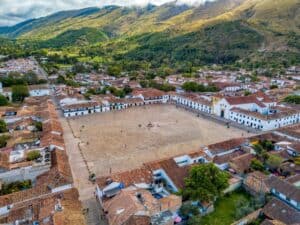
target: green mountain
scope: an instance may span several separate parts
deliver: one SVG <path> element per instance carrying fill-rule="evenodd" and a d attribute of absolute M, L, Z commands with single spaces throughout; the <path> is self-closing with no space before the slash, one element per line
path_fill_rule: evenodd
<path fill-rule="evenodd" d="M 145 7 L 130 7 L 108 6 L 101 8 L 90 8 L 78 10 L 59 12 L 49 16 L 23 22 L 12 27 L 0 27 L 0 36 L 33 41 L 39 48 L 57 48 L 72 47 L 76 53 L 80 47 L 80 53 L 86 57 L 102 57 L 109 61 L 148 61 L 153 66 L 157 65 L 183 63 L 189 62 L 195 65 L 210 63 L 231 64 L 243 61 L 248 63 L 250 55 L 253 67 L 258 62 L 275 63 L 283 61 L 286 65 L 300 62 L 300 4 L 299 0 L 218 0 L 198 6 L 181 5 L 174 2 L 159 6 L 149 5 Z"/>

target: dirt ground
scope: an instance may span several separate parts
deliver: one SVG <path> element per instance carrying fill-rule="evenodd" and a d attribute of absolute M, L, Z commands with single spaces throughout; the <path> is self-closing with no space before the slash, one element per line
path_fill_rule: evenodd
<path fill-rule="evenodd" d="M 97 176 L 101 176 L 120 171 L 136 168 L 142 165 L 143 163 L 193 151 L 199 149 L 199 147 L 225 140 L 236 137 L 247 136 L 246 132 L 235 128 L 227 128 L 226 126 L 201 118 L 190 112 L 168 105 L 152 105 L 147 106 L 132 108 L 122 111 L 117 111 L 100 114 L 95 114 L 83 117 L 71 118 L 70 122 L 74 135 L 81 140 L 80 146 L 91 171 L 95 172 Z"/>

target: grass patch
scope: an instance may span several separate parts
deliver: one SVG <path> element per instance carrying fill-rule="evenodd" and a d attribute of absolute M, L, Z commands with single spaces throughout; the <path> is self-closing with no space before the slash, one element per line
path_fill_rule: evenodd
<path fill-rule="evenodd" d="M 251 196 L 246 193 L 243 191 L 238 191 L 219 198 L 216 202 L 215 204 L 215 208 L 214 212 L 210 213 L 209 215 L 205 216 L 201 219 L 201 225 L 221 225 L 219 224 L 225 225 L 229 225 L 238 219 L 236 217 L 236 213 L 238 206 L 239 202 L 246 202 L 250 203 L 251 201 Z"/>

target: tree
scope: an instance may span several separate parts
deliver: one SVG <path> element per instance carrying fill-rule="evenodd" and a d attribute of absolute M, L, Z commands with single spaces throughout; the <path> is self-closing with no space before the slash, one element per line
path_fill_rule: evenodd
<path fill-rule="evenodd" d="M 196 216 L 192 217 L 188 220 L 187 225 L 197 225 L 201 224 L 202 221 L 202 217 L 198 215 L 199 216 Z"/>
<path fill-rule="evenodd" d="M 266 161 L 269 156 L 268 156 L 267 152 L 261 144 L 255 144 L 254 147 L 254 149 L 256 153 L 258 158 L 264 162 Z M 269 146 L 270 148 L 272 147 L 270 146 Z"/>
<path fill-rule="evenodd" d="M 36 129 L 36 131 L 42 131 L 43 130 L 43 126 L 42 122 L 35 122 L 34 125 Z"/>
<path fill-rule="evenodd" d="M 180 209 L 179 211 L 181 216 L 186 217 L 184 218 L 189 218 L 192 214 L 192 216 L 196 216 L 200 214 L 199 208 L 196 206 L 189 203 L 185 204 L 183 204 Z"/>
<path fill-rule="evenodd" d="M 4 96 L 0 94 L 0 106 L 4 106 L 8 105 L 8 99 Z"/>
<path fill-rule="evenodd" d="M 245 90 L 244 92 L 244 96 L 248 96 L 252 94 L 251 93 L 249 90 Z"/>
<path fill-rule="evenodd" d="M 2 135 L 1 137 L 0 135 L 0 148 L 6 147 L 7 143 L 7 141 L 10 137 L 6 135 Z"/>
<path fill-rule="evenodd" d="M 198 200 L 201 202 L 213 201 L 216 197 L 221 195 L 223 190 L 229 186 L 228 182 L 229 178 L 229 173 L 222 171 L 212 163 L 206 163 L 204 164 L 197 165 L 191 168 L 189 172 L 189 176 L 185 180 L 185 188 L 182 192 L 184 198 L 187 199 Z"/>
<path fill-rule="evenodd" d="M 298 95 L 289 95 L 291 96 L 287 96 L 284 100 L 285 102 L 295 104 L 300 104 L 300 96 Z"/>
<path fill-rule="evenodd" d="M 7 131 L 7 126 L 4 120 L 1 119 L 0 122 L 0 133 L 8 132 Z"/>
<path fill-rule="evenodd" d="M 118 65 L 110 65 L 112 66 L 108 66 L 107 71 L 108 74 L 112 76 L 119 76 L 121 74 L 122 70 L 122 68 Z"/>
<path fill-rule="evenodd" d="M 35 150 L 34 151 L 30 151 L 27 155 L 27 160 L 30 161 L 37 159 L 41 156 L 40 152 Z"/>
<path fill-rule="evenodd" d="M 279 167 L 283 161 L 283 159 L 279 156 L 271 154 L 269 154 L 269 156 L 267 160 L 266 161 L 266 166 L 271 170 L 276 170 L 278 167 L 279 169 Z"/>
<path fill-rule="evenodd" d="M 29 96 L 29 93 L 28 86 L 22 85 L 17 85 L 12 87 L 12 100 L 15 102 L 22 102 L 25 98 Z"/>
<path fill-rule="evenodd" d="M 252 159 L 251 164 L 250 162 L 250 166 L 253 170 L 257 170 L 262 171 L 264 170 L 264 166 L 262 162 L 257 159 Z"/>
<path fill-rule="evenodd" d="M 128 85 L 126 85 L 123 90 L 124 90 L 124 91 L 126 95 L 131 93 L 132 92 L 132 88 Z"/>
<path fill-rule="evenodd" d="M 275 147 L 273 143 L 271 142 L 273 141 L 266 140 L 262 140 L 264 141 L 259 141 L 259 143 L 265 150 L 270 151 L 274 150 L 274 146 Z"/>
<path fill-rule="evenodd" d="M 195 82 L 185 82 L 182 86 L 182 87 L 185 91 L 192 92 L 217 92 L 218 90 L 218 88 L 217 87 L 213 85 L 209 85 L 205 86 L 203 84 L 199 84 Z"/>

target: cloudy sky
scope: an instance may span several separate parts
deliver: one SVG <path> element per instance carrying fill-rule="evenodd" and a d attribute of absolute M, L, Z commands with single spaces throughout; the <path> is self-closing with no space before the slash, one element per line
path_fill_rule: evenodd
<path fill-rule="evenodd" d="M 23 21 L 31 18 L 35 18 L 47 15 L 57 11 L 73 9 L 78 9 L 87 7 L 96 6 L 101 7 L 101 6 L 114 4 L 115 5 L 145 5 L 149 3 L 159 5 L 170 1 L 172 0 L 0 0 L 0 26 L 12 25 Z M 206 1 L 213 1 L 211 0 L 177 0 L 181 3 L 196 4 L 200 4 Z"/>

